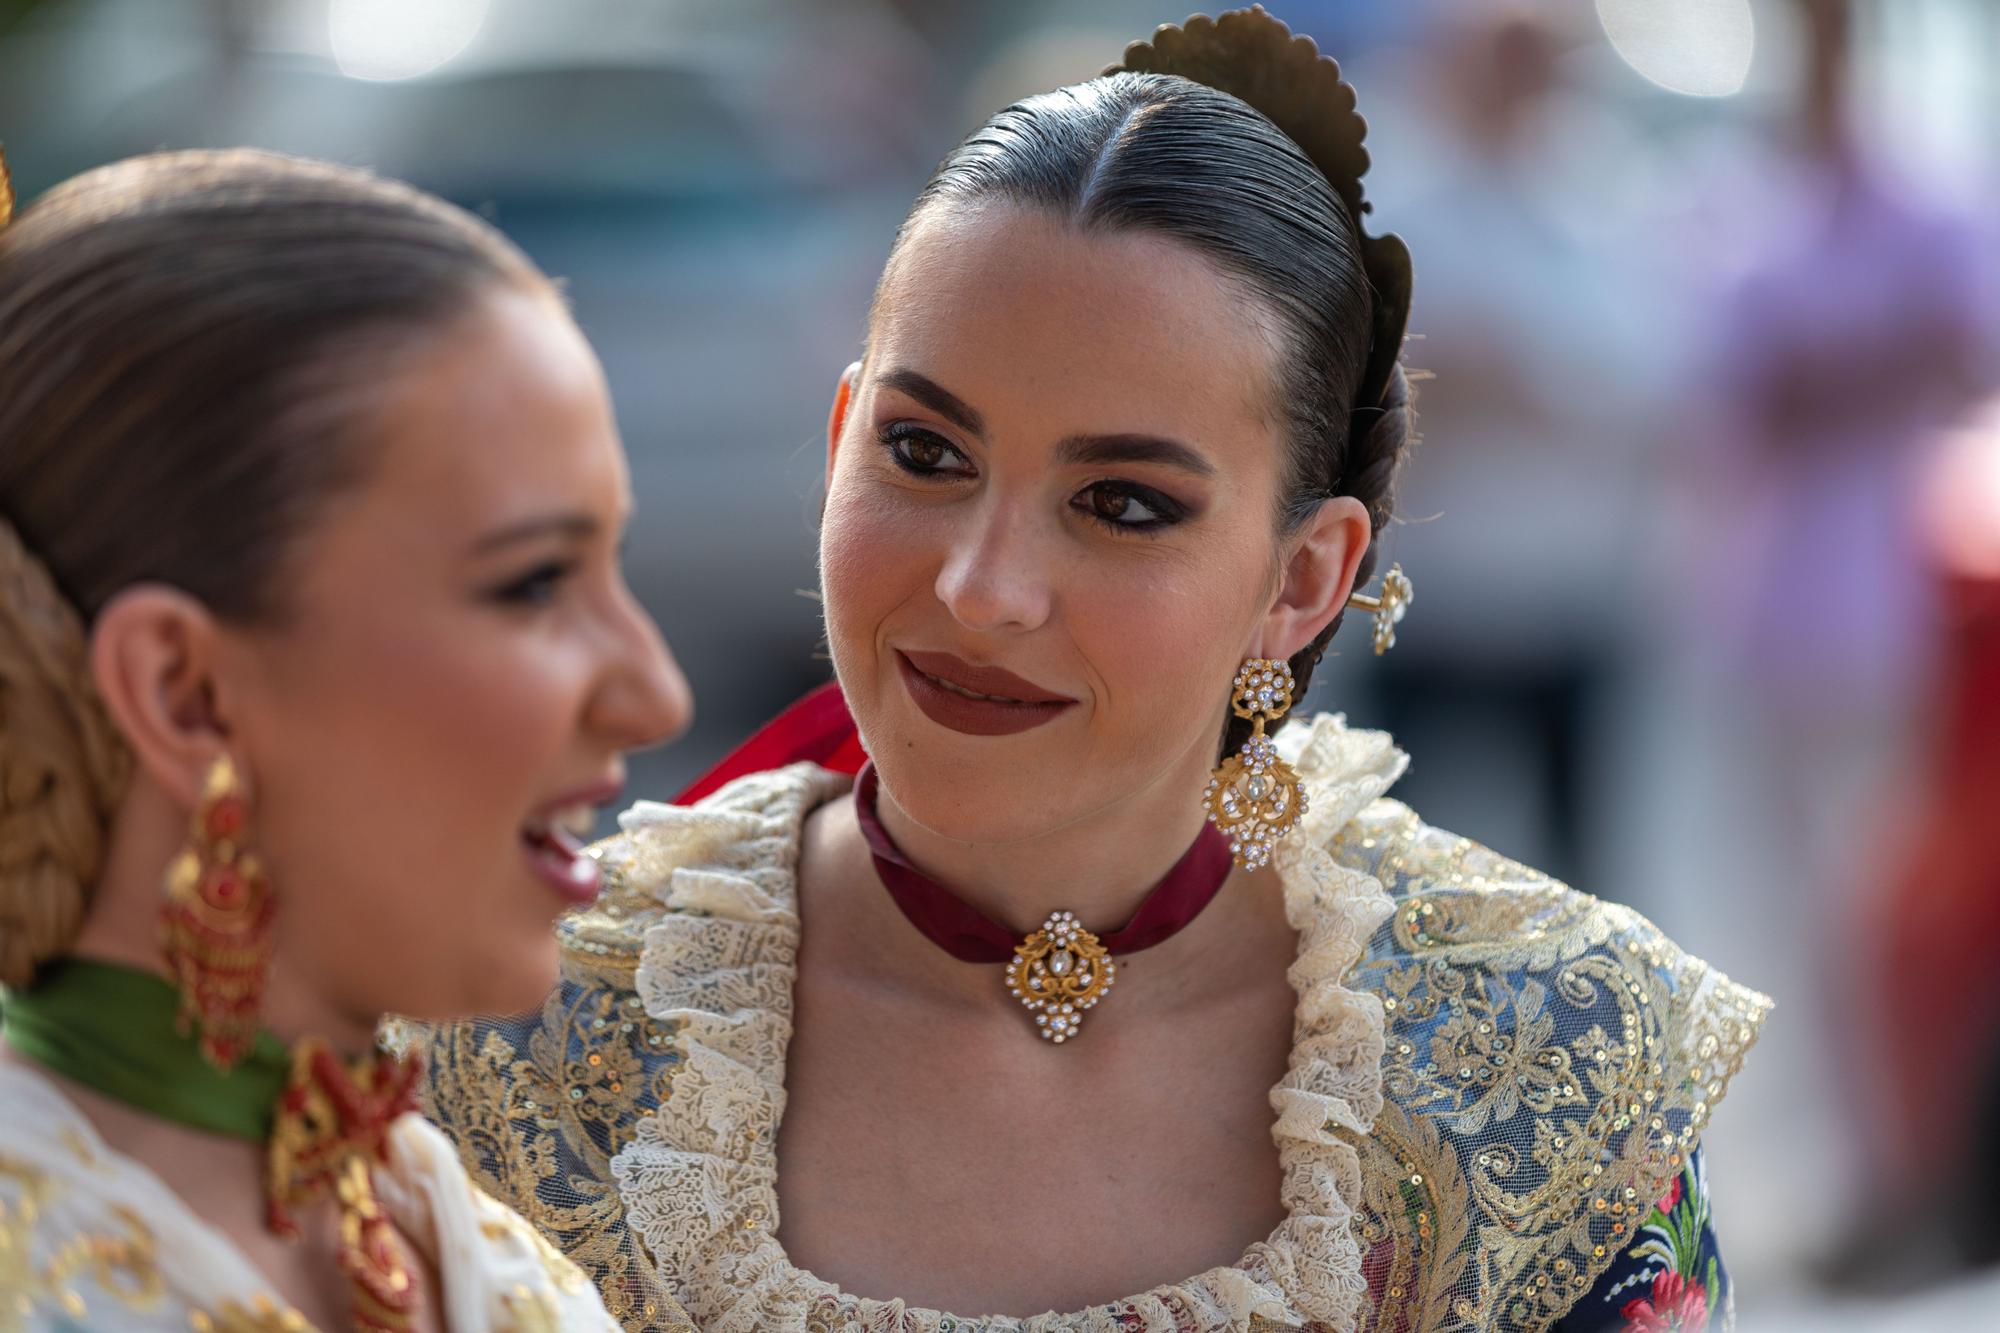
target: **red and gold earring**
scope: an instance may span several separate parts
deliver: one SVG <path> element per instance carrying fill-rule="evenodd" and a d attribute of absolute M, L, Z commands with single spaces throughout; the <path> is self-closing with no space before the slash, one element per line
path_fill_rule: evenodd
<path fill-rule="evenodd" d="M 180 994 L 179 1024 L 183 1032 L 196 1028 L 203 1056 L 215 1067 L 227 1071 L 245 1057 L 256 1035 L 270 968 L 275 906 L 263 867 L 247 846 L 251 809 L 249 790 L 232 761 L 225 755 L 215 760 L 206 773 L 188 844 L 168 866 L 162 915 L 162 943 L 170 974 Z"/>

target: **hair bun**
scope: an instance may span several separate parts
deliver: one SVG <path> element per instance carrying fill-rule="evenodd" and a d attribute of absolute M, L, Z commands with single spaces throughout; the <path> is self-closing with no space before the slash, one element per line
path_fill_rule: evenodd
<path fill-rule="evenodd" d="M 23 544 L 11 524 L 0 519 L 0 984 L 17 988 L 31 983 L 36 967 L 66 950 L 81 926 L 90 891 L 101 868 L 108 824 L 125 787 L 130 755 L 106 713 L 90 677 L 86 634 L 81 620 L 40 561 Z"/>
<path fill-rule="evenodd" d="M 1373 323 L 1368 361 L 1354 402 L 1357 409 L 1382 405 L 1405 336 L 1413 286 L 1412 258 L 1402 240 L 1393 234 L 1371 239 L 1360 224 L 1370 209 L 1360 183 L 1371 162 L 1365 146 L 1366 120 L 1357 112 L 1356 90 L 1342 79 L 1337 61 L 1320 53 L 1313 39 L 1293 32 L 1258 5 L 1212 17 L 1196 14 L 1180 25 L 1161 25 L 1150 40 L 1134 42 L 1106 74 L 1124 71 L 1177 75 L 1238 98 L 1273 122 L 1324 174 L 1346 206 L 1357 230 L 1363 264 L 1373 291 Z"/>

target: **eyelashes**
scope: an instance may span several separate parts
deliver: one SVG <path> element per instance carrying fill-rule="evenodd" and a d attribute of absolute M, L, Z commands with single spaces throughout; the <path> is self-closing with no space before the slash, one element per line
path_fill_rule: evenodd
<path fill-rule="evenodd" d="M 550 554 L 506 580 L 487 587 L 480 596 L 502 608 L 535 610 L 552 606 L 578 577 L 591 570 L 597 555 L 583 553 Z M 617 532 L 611 558 L 611 574 L 622 583 L 631 543 L 631 533 L 622 527 Z"/>
<path fill-rule="evenodd" d="M 1173 525 L 1185 518 L 1185 509 L 1159 492 L 1127 482 L 1109 481 L 1091 484 L 1072 503 L 1073 507 L 1084 509 L 1094 518 L 1121 529 L 1145 531 Z"/>
<path fill-rule="evenodd" d="M 970 463 L 963 453 L 938 434 L 908 422 L 895 422 L 884 428 L 880 438 L 892 461 L 906 473 L 922 477 L 974 475 Z M 957 459 L 958 467 L 945 467 L 946 459 Z"/>
<path fill-rule="evenodd" d="M 1133 482 L 1115 479 L 1090 483 L 1070 500 L 1070 507 L 1102 526 L 1128 535 L 1158 532 L 1186 520 L 1188 507 L 1155 489 Z M 878 440 L 897 469 L 913 477 L 938 482 L 967 479 L 978 475 L 964 453 L 939 434 L 909 422 L 893 422 L 881 430 Z"/>
<path fill-rule="evenodd" d="M 566 581 L 576 572 L 578 562 L 571 560 L 551 560 L 538 565 L 526 573 L 495 588 L 490 594 L 494 601 L 509 607 L 541 607 L 552 603 Z"/>

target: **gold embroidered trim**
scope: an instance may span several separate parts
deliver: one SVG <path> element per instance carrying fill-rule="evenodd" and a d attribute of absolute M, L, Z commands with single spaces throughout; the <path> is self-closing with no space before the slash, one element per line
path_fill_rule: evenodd
<path fill-rule="evenodd" d="M 1335 858 L 1377 875 L 1397 907 L 1354 979 L 1381 994 L 1388 1019 L 1384 1063 L 1385 1112 L 1368 1136 L 1353 1136 L 1366 1181 L 1359 1235 L 1388 1275 L 1385 1303 L 1369 1327 L 1429 1333 L 1544 1327 L 1569 1309 L 1630 1245 L 1646 1212 L 1680 1170 L 1755 1039 L 1771 1003 L 1684 953 L 1635 911 L 1577 892 L 1477 844 L 1428 827 L 1404 805 L 1387 799 L 1372 804 L 1335 839 Z"/>
<path fill-rule="evenodd" d="M 0 1333 L 14 1333 L 37 1308 L 53 1307 L 75 1321 L 87 1317 L 88 1307 L 76 1279 L 87 1276 L 99 1291 L 133 1310 L 146 1311 L 158 1306 L 165 1290 L 156 1237 L 136 1212 L 121 1206 L 112 1210 L 123 1230 L 115 1232 L 84 1232 L 58 1237 L 48 1234 L 45 1212 L 60 1184 L 48 1173 L 15 1157 L 0 1154 Z"/>

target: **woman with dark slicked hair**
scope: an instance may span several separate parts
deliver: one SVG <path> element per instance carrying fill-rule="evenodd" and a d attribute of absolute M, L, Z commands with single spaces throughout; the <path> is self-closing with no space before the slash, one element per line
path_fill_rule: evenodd
<path fill-rule="evenodd" d="M 446 1141 L 414 1112 L 415 1063 L 375 1048 L 386 1013 L 436 1021 L 532 1005 L 556 976 L 551 922 L 598 891 L 597 869 L 565 826 L 615 795 L 623 752 L 677 732 L 688 711 L 685 683 L 619 575 L 615 549 L 630 501 L 625 463 L 597 362 L 548 280 L 492 228 L 417 190 L 344 168 L 250 151 L 166 153 L 113 164 L 56 186 L 7 226 L 12 198 L 0 188 L 0 930 L 0 1329 L 452 1333 L 615 1329 L 591 1283 L 520 1218 L 471 1182 Z"/>
<path fill-rule="evenodd" d="M 1106 76 L 1006 108 L 951 153 L 915 202 L 875 293 L 864 357 L 840 378 L 829 423 L 820 584 L 836 682 L 796 705 L 674 805 L 640 804 L 601 849 L 606 896 L 563 923 L 564 981 L 538 1017 L 439 1034 L 429 1104 L 474 1170 L 591 1269 L 631 1326 L 725 1330 L 1476 1330 L 1699 1327 L 1730 1300 L 1707 1214 L 1698 1136 L 1753 1039 L 1768 1002 L 1685 955 L 1642 918 L 1435 828 L 1386 795 L 1407 761 L 1389 740 L 1328 715 L 1285 721 L 1351 604 L 1373 614 L 1376 649 L 1390 647 L 1411 587 L 1397 568 L 1366 596 L 1412 424 L 1400 353 L 1412 273 L 1402 243 L 1362 232 L 1363 125 L 1335 65 L 1259 10 L 1163 29 Z"/>

